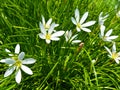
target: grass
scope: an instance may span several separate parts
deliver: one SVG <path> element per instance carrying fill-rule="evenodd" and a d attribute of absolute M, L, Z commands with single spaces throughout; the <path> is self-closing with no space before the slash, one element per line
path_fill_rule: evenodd
<path fill-rule="evenodd" d="M 19 43 L 21 47 L 21 51 L 23 51 L 26 53 L 26 57 L 31 57 L 37 59 L 36 63 L 32 65 L 27 65 L 33 70 L 33 75 L 30 76 L 22 72 L 22 80 L 20 84 L 17 84 L 14 79 L 14 74 L 4 79 L 4 73 L 8 67 L 6 64 L 0 63 L 0 90 L 120 90 L 120 65 L 115 63 L 115 61 L 111 62 L 111 59 L 107 56 L 108 54 L 104 47 L 105 45 L 111 49 L 112 43 L 102 41 L 99 37 L 100 29 L 98 23 L 98 17 L 101 11 L 105 13 L 110 15 L 105 22 L 106 29 L 108 30 L 112 28 L 114 32 L 111 34 L 120 36 L 120 18 L 116 18 L 116 11 L 120 10 L 119 6 L 117 10 L 115 10 L 114 6 L 120 3 L 116 0 L 0 0 L 0 55 L 0 59 L 7 58 L 8 56 L 6 52 L 5 53 L 5 48 L 7 48 L 13 52 L 14 52 L 14 47 Z M 88 33 L 81 31 L 78 35 L 78 39 L 82 40 L 84 45 L 80 51 L 78 52 L 79 44 L 71 45 L 67 44 L 63 35 L 60 40 L 61 41 L 49 43 L 51 44 L 46 44 L 45 40 L 40 39 L 38 35 L 40 32 L 39 23 L 41 20 L 41 15 L 43 15 L 47 21 L 51 17 L 56 24 L 57 22 L 60 26 L 55 29 L 58 30 L 72 30 L 76 31 L 71 19 L 74 15 L 74 12 L 77 7 L 80 11 L 80 17 L 87 11 L 90 13 L 86 21 L 95 20 L 96 24 L 90 27 L 92 32 Z M 120 51 L 120 40 L 118 37 L 115 41 L 117 46 L 117 51 Z M 97 62 L 92 63 L 93 58 Z M 67 48 L 62 48 L 60 47 L 69 47 Z"/>

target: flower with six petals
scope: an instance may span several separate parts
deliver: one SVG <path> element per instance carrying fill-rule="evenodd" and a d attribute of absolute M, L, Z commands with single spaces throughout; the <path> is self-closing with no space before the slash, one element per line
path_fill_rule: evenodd
<path fill-rule="evenodd" d="M 110 36 L 113 30 L 111 28 L 109 31 L 108 30 L 106 34 L 104 34 L 105 30 L 105 26 L 103 25 L 101 25 L 100 28 L 100 35 L 99 33 L 100 38 L 104 41 L 108 41 L 111 42 L 112 40 L 117 38 L 119 36 Z"/>
<path fill-rule="evenodd" d="M 55 23 L 52 23 L 49 29 L 46 31 L 43 25 L 44 24 L 40 24 L 40 27 L 41 33 L 39 33 L 39 37 L 42 39 L 45 39 L 47 44 L 48 44 L 52 41 L 50 40 L 57 41 L 61 38 L 58 38 L 63 35 L 65 32 L 66 31 L 57 31 L 53 33 L 55 26 L 56 28 Z"/>
<path fill-rule="evenodd" d="M 71 31 L 66 31 L 65 36 L 66 42 L 69 42 L 73 44 L 76 43 L 80 43 L 82 41 L 80 40 L 74 40 L 77 36 L 78 34 L 72 36 L 72 31 L 70 30 Z"/>
<path fill-rule="evenodd" d="M 6 71 L 4 75 L 4 77 L 6 77 L 10 75 L 16 70 L 15 77 L 16 82 L 19 83 L 21 82 L 22 74 L 21 73 L 21 69 L 26 73 L 30 75 L 34 74 L 33 73 L 31 69 L 24 64 L 32 64 L 36 62 L 36 60 L 32 58 L 30 58 L 24 59 L 25 53 L 24 52 L 18 53 L 20 52 L 20 48 L 19 44 L 17 44 L 15 50 L 15 54 L 10 54 L 8 55 L 12 57 L 10 58 L 8 58 L 0 60 L 1 63 L 5 63 L 9 65 L 9 67 Z M 10 53 L 10 52 L 7 48 L 6 51 Z"/>
<path fill-rule="evenodd" d="M 120 52 L 117 53 L 116 50 L 116 46 L 114 41 L 112 48 L 112 53 L 108 47 L 104 46 L 107 51 L 108 51 L 109 55 L 108 56 L 113 59 L 114 59 L 117 64 L 119 64 L 120 56 Z"/>
<path fill-rule="evenodd" d="M 76 30 L 79 32 L 82 30 L 86 32 L 91 32 L 91 30 L 86 27 L 88 27 L 95 24 L 96 21 L 91 21 L 84 23 L 86 20 L 88 16 L 88 12 L 85 12 L 81 19 L 80 20 L 79 10 L 77 8 L 75 11 L 75 18 L 73 17 L 71 17 L 71 19 L 74 25 L 75 23 L 76 27 Z"/>

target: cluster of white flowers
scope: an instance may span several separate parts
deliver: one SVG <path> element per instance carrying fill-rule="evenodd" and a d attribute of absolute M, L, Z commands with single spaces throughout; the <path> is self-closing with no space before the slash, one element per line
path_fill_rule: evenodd
<path fill-rule="evenodd" d="M 71 20 L 72 22 L 76 27 L 77 34 L 73 34 L 72 30 L 63 31 L 65 30 L 56 31 L 58 30 L 54 29 L 60 25 L 53 22 L 51 17 L 46 23 L 43 15 L 42 18 L 42 22 L 39 23 L 40 31 L 42 31 L 38 34 L 41 39 L 45 39 L 46 43 L 49 44 L 52 42 L 50 41 L 58 41 L 60 40 L 60 36 L 64 35 L 65 37 L 66 42 L 70 44 L 70 43 L 73 44 L 82 42 L 81 40 L 75 40 L 80 37 L 78 37 L 80 30 L 82 33 L 82 30 L 86 32 L 91 32 L 91 31 L 88 27 L 93 25 L 97 22 L 95 21 L 89 21 L 85 23 L 86 20 L 88 16 L 88 12 L 85 12 L 81 18 L 80 17 L 80 13 L 78 9 L 76 9 L 75 12 L 75 17 L 71 17 Z M 26 73 L 30 75 L 34 74 L 33 73 L 31 69 L 24 65 L 25 64 L 32 64 L 36 62 L 36 60 L 32 58 L 30 58 L 24 59 L 25 54 L 24 52 L 20 52 L 20 46 L 18 43 L 15 48 L 15 52 L 13 55 L 10 50 L 6 49 L 5 50 L 8 54 L 11 57 L 9 58 L 8 58 L 0 60 L 1 63 L 5 63 L 9 65 L 9 67 L 6 71 L 4 75 L 4 77 L 6 77 L 10 75 L 15 71 L 15 79 L 17 83 L 20 83 L 21 81 L 22 76 L 21 71 L 22 70 Z M 113 42 L 112 40 L 117 38 L 119 36 L 110 36 L 113 30 L 111 29 L 105 33 L 105 28 L 104 23 L 109 15 L 108 14 L 104 16 L 103 17 L 103 12 L 101 12 L 98 19 L 98 22 L 100 26 L 100 35 L 99 33 L 100 38 L 104 41 Z M 120 57 L 120 52 L 117 53 L 116 51 L 116 47 L 115 42 L 113 44 L 112 51 L 111 53 L 110 49 L 105 46 L 105 48 L 108 52 L 109 54 L 108 56 L 116 61 L 116 63 L 119 63 Z M 120 16 L 120 12 L 118 12 L 117 15 Z M 82 45 L 81 47 L 83 46 L 83 42 Z"/>
<path fill-rule="evenodd" d="M 99 21 L 100 29 L 100 34 L 99 35 L 102 40 L 105 41 L 111 42 L 112 40 L 117 38 L 119 36 L 110 36 L 113 30 L 111 29 L 108 31 L 107 32 L 105 35 L 105 30 L 106 26 L 105 28 L 104 23 L 109 15 L 108 14 L 104 16 L 103 17 L 103 12 L 101 12 L 99 16 L 98 23 Z"/>
<path fill-rule="evenodd" d="M 75 40 L 73 39 L 77 38 L 78 34 L 76 34 L 72 36 L 72 32 L 71 30 L 67 30 L 66 32 L 62 30 L 61 31 L 57 31 L 56 32 L 55 27 L 59 26 L 59 24 L 55 24 L 54 21 L 52 24 L 52 19 L 50 18 L 47 22 L 46 24 L 45 19 L 43 15 L 42 17 L 42 23 L 41 21 L 39 25 L 40 27 L 41 33 L 39 33 L 39 36 L 41 39 L 45 39 L 47 44 L 50 44 L 51 40 L 56 41 L 60 40 L 60 39 L 59 37 L 63 35 L 65 36 L 66 42 L 68 42 L 72 44 L 76 43 L 80 43 L 82 41 L 80 40 Z M 76 30 L 79 32 L 82 30 L 86 32 L 91 32 L 91 30 L 86 27 L 88 27 L 95 24 L 96 21 L 91 21 L 84 23 L 86 20 L 88 16 L 88 12 L 85 12 L 85 13 L 80 20 L 80 16 L 79 11 L 77 8 L 75 11 L 75 18 L 73 17 L 71 17 L 71 19 L 74 25 L 75 23 L 76 27 Z"/>
<path fill-rule="evenodd" d="M 112 34 L 113 30 L 113 29 L 108 30 L 105 35 L 105 30 L 106 26 L 105 28 L 104 23 L 109 15 L 108 14 L 104 16 L 102 15 L 103 13 L 102 11 L 99 16 L 98 23 L 99 21 L 100 29 L 100 35 L 99 33 L 100 38 L 104 41 L 112 42 L 113 44 L 112 51 L 112 53 L 108 47 L 104 46 L 107 51 L 108 51 L 109 55 L 108 55 L 111 59 L 115 60 L 117 64 L 119 64 L 120 56 L 120 52 L 117 53 L 116 50 L 116 46 L 115 42 L 111 41 L 117 38 L 119 37 L 117 36 L 109 36 Z M 119 12 L 117 14 L 119 17 Z"/>

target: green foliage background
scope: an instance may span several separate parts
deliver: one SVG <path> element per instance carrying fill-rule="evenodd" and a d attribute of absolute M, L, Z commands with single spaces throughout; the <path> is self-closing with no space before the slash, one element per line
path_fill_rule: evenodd
<path fill-rule="evenodd" d="M 120 8 L 115 9 L 115 5 L 120 4 L 117 0 L 0 0 L 0 59 L 8 57 L 7 53 L 5 52 L 5 48 L 7 48 L 14 52 L 15 45 L 19 43 L 21 47 L 21 51 L 23 51 L 26 53 L 26 57 L 31 57 L 37 60 L 35 64 L 29 66 L 32 70 L 34 74 L 30 76 L 22 72 L 22 82 L 19 84 L 16 83 L 14 79 L 14 74 L 6 78 L 3 77 L 6 70 L 8 66 L 4 64 L 0 64 L 0 90 L 120 90 L 120 65 L 116 63 L 107 57 L 108 52 L 104 48 L 104 44 L 111 49 L 112 43 L 102 41 L 99 37 L 100 29 L 98 23 L 98 17 L 101 11 L 109 15 L 108 19 L 105 22 L 106 30 L 113 29 L 113 35 L 120 35 L 120 18 L 117 18 L 116 15 L 117 12 Z M 87 21 L 93 20 L 97 21 L 95 25 L 89 27 L 92 32 L 90 33 L 83 32 L 83 31 L 79 33 L 78 37 L 84 44 L 83 48 L 78 52 L 79 45 L 70 45 L 66 44 L 64 36 L 62 37 L 60 41 L 56 42 L 52 42 L 51 44 L 47 45 L 44 40 L 40 39 L 38 36 L 39 32 L 40 34 L 39 23 L 41 20 L 41 15 L 45 16 L 46 22 L 50 17 L 54 21 L 60 25 L 56 30 L 75 30 L 75 26 L 72 24 L 71 17 L 74 16 L 74 12 L 77 7 L 80 11 L 80 17 L 87 11 L 89 12 L 89 16 Z M 120 40 L 118 37 L 116 40 L 117 50 L 120 51 Z M 92 61 L 94 58 L 96 61 L 93 65 Z M 65 49 L 60 47 L 68 47 Z"/>

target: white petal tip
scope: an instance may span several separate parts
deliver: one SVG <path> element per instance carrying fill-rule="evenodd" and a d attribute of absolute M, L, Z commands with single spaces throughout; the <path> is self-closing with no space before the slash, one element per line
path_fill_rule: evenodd
<path fill-rule="evenodd" d="M 15 48 L 15 53 L 18 54 L 19 54 L 20 50 L 20 45 L 18 43 Z"/>

